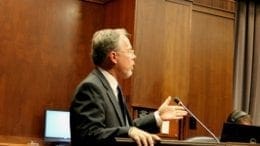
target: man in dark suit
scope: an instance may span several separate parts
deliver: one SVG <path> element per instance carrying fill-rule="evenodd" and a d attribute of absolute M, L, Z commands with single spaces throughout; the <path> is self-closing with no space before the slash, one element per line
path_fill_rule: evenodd
<path fill-rule="evenodd" d="M 131 119 L 118 83 L 119 79 L 129 78 L 133 72 L 134 60 L 136 56 L 128 38 L 128 34 L 125 29 L 104 29 L 99 31 L 98 31 L 93 35 L 92 44 L 92 50 L 91 54 L 93 62 L 96 67 L 79 85 L 76 90 L 70 109 L 71 135 L 71 142 L 72 146 L 86 146 L 113 145 L 115 142 L 115 137 L 131 137 L 139 145 L 150 146 L 154 145 L 154 142 L 161 139 L 156 135 L 150 133 L 158 133 L 163 120 L 164 121 L 175 119 L 180 119 L 188 113 L 180 106 L 169 105 L 171 99 L 169 96 L 156 112 L 135 120 L 133 122 Z"/>

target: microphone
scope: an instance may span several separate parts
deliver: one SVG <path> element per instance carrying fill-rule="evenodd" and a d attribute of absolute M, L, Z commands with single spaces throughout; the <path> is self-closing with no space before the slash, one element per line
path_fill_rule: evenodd
<path fill-rule="evenodd" d="M 194 118 L 195 118 L 196 122 L 197 120 L 201 126 L 205 129 L 206 129 L 206 130 L 209 134 L 213 136 L 213 138 L 217 141 L 215 142 L 220 143 L 219 139 L 214 135 L 215 134 L 208 129 L 210 128 L 208 128 L 194 115 L 181 101 L 178 97 L 175 97 L 174 100 L 174 102 L 181 106 Z"/>

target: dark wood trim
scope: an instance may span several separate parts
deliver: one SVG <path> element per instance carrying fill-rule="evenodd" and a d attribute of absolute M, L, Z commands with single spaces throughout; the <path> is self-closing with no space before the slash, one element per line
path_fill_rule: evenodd
<path fill-rule="evenodd" d="M 231 19 L 235 19 L 235 12 L 227 11 L 219 9 L 213 7 L 209 7 L 202 5 L 193 4 L 192 10 L 198 12 L 212 15 L 226 18 Z"/>
<path fill-rule="evenodd" d="M 193 0 L 165 0 L 166 2 L 170 2 L 183 5 L 190 6 L 192 5 Z"/>
<path fill-rule="evenodd" d="M 81 0 L 83 1 L 92 2 L 100 4 L 104 4 L 110 1 L 113 1 L 111 0 Z"/>
<path fill-rule="evenodd" d="M 195 5 L 205 7 L 212 9 L 218 10 L 231 13 L 235 13 L 235 1 L 231 0 L 221 0 L 217 2 L 209 1 L 211 0 L 207 1 L 195 0 L 194 2 L 193 0 L 193 5 Z"/>

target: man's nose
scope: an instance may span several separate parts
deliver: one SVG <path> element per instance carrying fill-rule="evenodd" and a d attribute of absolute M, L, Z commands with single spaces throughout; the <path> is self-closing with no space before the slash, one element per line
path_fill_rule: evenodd
<path fill-rule="evenodd" d="M 132 58 L 133 60 L 136 59 L 137 56 L 134 54 L 132 54 Z"/>

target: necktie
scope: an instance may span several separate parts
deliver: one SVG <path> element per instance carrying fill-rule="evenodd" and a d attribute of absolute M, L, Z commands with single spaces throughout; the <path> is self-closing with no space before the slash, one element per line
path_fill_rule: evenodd
<path fill-rule="evenodd" d="M 128 125 L 127 114 L 126 108 L 125 105 L 124 98 L 122 94 L 122 92 L 119 86 L 117 87 L 118 93 L 118 100 L 120 108 L 121 108 L 122 116 L 124 119 L 125 124 Z"/>

